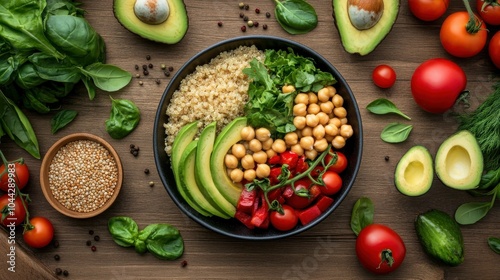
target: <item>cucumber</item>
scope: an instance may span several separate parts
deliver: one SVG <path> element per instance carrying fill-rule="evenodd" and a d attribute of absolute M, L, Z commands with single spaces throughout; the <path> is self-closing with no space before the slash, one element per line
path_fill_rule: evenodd
<path fill-rule="evenodd" d="M 427 254 L 436 260 L 451 266 L 456 266 L 460 264 L 464 261 L 464 246 L 462 233 L 459 224 L 448 214 L 442 211 L 436 209 L 432 209 L 424 213 L 418 215 L 415 221 L 415 227 L 417 235 L 424 250 Z"/>

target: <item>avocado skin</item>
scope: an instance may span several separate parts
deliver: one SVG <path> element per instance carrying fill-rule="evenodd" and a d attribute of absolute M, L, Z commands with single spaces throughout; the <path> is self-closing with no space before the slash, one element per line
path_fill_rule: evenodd
<path fill-rule="evenodd" d="M 135 0 L 113 0 L 113 12 L 114 16 L 123 27 L 129 31 L 145 39 L 159 43 L 170 44 L 175 44 L 181 41 L 185 36 L 189 27 L 189 20 L 186 6 L 183 0 L 168 0 L 170 7 L 170 14 L 168 18 L 165 22 L 155 25 L 142 22 L 135 16 L 134 9 Z"/>
<path fill-rule="evenodd" d="M 441 210 L 432 209 L 424 213 L 418 215 L 415 221 L 415 227 L 417 235 L 425 252 L 434 259 L 445 264 L 452 266 L 457 266 L 464 261 L 464 247 L 463 238 L 460 227 L 456 221 L 449 215 Z"/>
<path fill-rule="evenodd" d="M 398 17 L 400 5 L 400 0 L 384 0 L 384 9 L 383 14 L 379 21 L 371 28 L 363 30 L 358 30 L 351 24 L 347 10 L 347 0 L 332 0 L 333 11 L 332 15 L 344 49 L 347 52 L 353 54 L 358 54 L 362 56 L 369 54 L 381 43 L 390 32 Z M 390 10 L 392 6 L 392 11 Z"/>

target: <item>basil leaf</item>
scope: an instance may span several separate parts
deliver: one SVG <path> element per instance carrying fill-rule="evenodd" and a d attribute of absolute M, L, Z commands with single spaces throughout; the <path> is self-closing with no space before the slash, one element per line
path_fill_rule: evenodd
<path fill-rule="evenodd" d="M 116 66 L 97 62 L 92 64 L 85 67 L 79 67 L 80 71 L 85 75 L 91 78 L 97 88 L 106 91 L 111 92 L 119 90 L 126 86 L 130 82 L 132 75 L 128 72 Z"/>
<path fill-rule="evenodd" d="M 111 235 L 113 240 L 119 245 L 123 247 L 128 247 L 132 246 L 137 238 L 139 231 L 138 226 L 134 220 L 128 217 L 113 217 L 108 220 L 108 229 Z"/>
<path fill-rule="evenodd" d="M 318 20 L 317 15 L 314 8 L 310 4 L 303 0 L 287 0 L 283 1 L 275 0 L 276 4 L 275 13 L 276 18 L 278 22 L 282 27 L 285 31 L 291 34 L 303 34 L 309 32 L 315 28 L 318 24 Z"/>
<path fill-rule="evenodd" d="M 78 70 L 77 66 L 72 63 L 69 59 L 59 60 L 49 55 L 42 53 L 35 53 L 29 56 L 29 61 L 34 64 L 35 67 L 39 76 L 44 79 L 47 80 L 59 82 L 76 83 L 80 80 L 81 74 Z"/>
<path fill-rule="evenodd" d="M 489 238 L 488 239 L 488 244 L 489 246 L 495 253 L 500 254 L 500 238 L 491 237 Z"/>
<path fill-rule="evenodd" d="M 372 113 L 381 115 L 384 114 L 394 113 L 399 115 L 403 117 L 408 120 L 411 120 L 411 118 L 399 110 L 394 103 L 384 98 L 380 98 L 373 101 L 367 105 L 366 109 Z"/>
<path fill-rule="evenodd" d="M 77 116 L 78 112 L 74 110 L 62 110 L 53 116 L 53 117 L 51 121 L 51 130 L 52 134 L 54 134 L 62 128 L 64 127 L 73 121 L 76 116 Z"/>
<path fill-rule="evenodd" d="M 372 224 L 373 222 L 374 210 L 374 206 L 372 202 L 369 198 L 365 197 L 360 197 L 356 202 L 353 208 L 351 216 L 351 228 L 357 236 L 361 230 L 368 225 Z"/>
<path fill-rule="evenodd" d="M 170 225 L 166 224 L 150 224 L 139 233 L 139 239 L 145 241 L 148 251 L 158 258 L 168 260 L 173 260 L 179 258 L 183 253 L 184 249 L 184 245 L 183 240 L 178 230 L 174 227 Z"/>
<path fill-rule="evenodd" d="M 491 208 L 491 202 L 468 202 L 470 203 L 465 203 L 458 207 L 455 213 L 455 219 L 459 224 L 466 225 L 473 224 L 484 218 Z"/>
<path fill-rule="evenodd" d="M 399 123 L 390 123 L 382 130 L 381 135 L 381 139 L 386 142 L 391 143 L 399 143 L 405 141 L 408 137 L 413 127 L 412 125 L 407 125 Z"/>
<path fill-rule="evenodd" d="M 133 131 L 138 124 L 140 120 L 140 110 L 132 101 L 124 99 L 114 99 L 110 97 L 112 101 L 111 111 L 110 118 L 106 120 L 105 124 L 106 126 L 106 130 L 112 138 L 117 139 L 123 138 Z"/>

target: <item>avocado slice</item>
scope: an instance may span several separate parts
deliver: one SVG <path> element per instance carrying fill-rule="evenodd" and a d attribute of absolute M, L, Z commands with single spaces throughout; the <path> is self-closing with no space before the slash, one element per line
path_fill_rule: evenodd
<path fill-rule="evenodd" d="M 395 176 L 394 178 L 397 189 L 402 193 L 409 196 L 419 196 L 424 194 L 429 190 L 432 185 L 434 172 L 433 165 L 433 159 L 428 149 L 420 145 L 412 147 L 402 156 L 397 165 L 395 171 Z"/>
<path fill-rule="evenodd" d="M 113 9 L 114 15 L 121 25 L 131 32 L 136 34 L 146 39 L 157 42 L 168 44 L 175 44 L 182 40 L 188 30 L 189 22 L 186 8 L 183 0 L 113 0 Z M 151 11 L 140 7 L 148 6 L 148 4 L 157 8 Z"/>
<path fill-rule="evenodd" d="M 460 130 L 442 142 L 436 153 L 435 160 L 435 170 L 438 177 L 445 186 L 461 190 L 468 190 L 476 188 L 479 185 L 483 171 L 483 156 L 475 136 L 467 130 Z"/>
<path fill-rule="evenodd" d="M 210 159 L 214 147 L 216 131 L 216 122 L 212 122 L 203 129 L 199 138 L 198 146 L 196 151 L 195 172 L 197 183 L 205 197 L 210 201 L 212 205 L 216 205 L 221 210 L 230 217 L 234 217 L 236 210 L 235 206 L 224 197 L 214 183 L 210 168 Z"/>
<path fill-rule="evenodd" d="M 242 190 L 241 184 L 233 183 L 227 174 L 224 162 L 225 156 L 231 147 L 242 139 L 241 136 L 241 131 L 247 124 L 247 117 L 240 117 L 235 119 L 225 127 L 217 137 L 215 143 L 210 162 L 210 167 L 213 180 L 220 193 L 232 204 L 236 206 Z"/>
<path fill-rule="evenodd" d="M 371 27 L 356 28 L 352 23 L 355 22 L 354 17 L 352 21 L 351 20 L 349 9 L 350 0 L 333 0 L 333 18 L 341 39 L 342 44 L 346 52 L 353 54 L 366 55 L 375 49 L 387 35 L 391 30 L 398 16 L 400 4 L 400 0 L 383 0 L 382 13 L 377 22 Z M 364 1 L 368 3 L 372 1 Z"/>
<path fill-rule="evenodd" d="M 179 167 L 180 167 L 179 174 L 181 185 L 185 193 L 187 193 L 198 206 L 205 211 L 199 213 L 206 216 L 210 216 L 214 215 L 223 218 L 229 218 L 228 216 L 220 211 L 210 204 L 210 203 L 204 196 L 196 182 L 195 177 L 195 167 L 196 151 L 198 140 L 194 140 L 189 143 L 185 149 L 181 157 Z M 205 215 L 206 211 L 210 213 L 209 215 Z"/>
<path fill-rule="evenodd" d="M 180 179 L 180 173 L 179 175 L 181 158 L 184 152 L 187 147 L 192 141 L 198 130 L 197 126 L 199 122 L 195 121 L 184 126 L 180 129 L 175 138 L 172 147 L 171 162 L 171 166 L 179 193 L 190 206 L 198 212 L 206 216 L 211 214 L 201 208 L 194 202 L 192 197 L 188 194 L 182 186 Z"/>

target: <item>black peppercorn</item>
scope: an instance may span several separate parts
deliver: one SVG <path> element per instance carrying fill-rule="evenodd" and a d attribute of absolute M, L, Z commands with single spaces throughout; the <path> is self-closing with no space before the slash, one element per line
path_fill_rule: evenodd
<path fill-rule="evenodd" d="M 142 69 L 145 70 L 147 69 L 147 65 L 143 64 L 145 65 L 142 65 Z"/>
<path fill-rule="evenodd" d="M 57 240 L 53 242 L 53 246 L 54 248 L 58 248 L 59 247 L 59 243 Z"/>
<path fill-rule="evenodd" d="M 254 27 L 258 27 L 259 25 L 259 24 L 256 20 L 253 24 Z"/>
<path fill-rule="evenodd" d="M 94 238 L 95 241 L 99 241 L 100 239 L 101 238 L 97 235 L 95 235 Z"/>
<path fill-rule="evenodd" d="M 155 79 L 155 83 L 157 84 L 161 84 L 161 80 L 159 79 Z"/>
<path fill-rule="evenodd" d="M 148 64 L 148 66 L 150 69 L 153 68 L 153 64 L 149 63 L 151 64 Z"/>
<path fill-rule="evenodd" d="M 181 262 L 181 267 L 186 267 L 188 263 L 186 262 L 188 261 L 184 260 Z"/>
<path fill-rule="evenodd" d="M 250 19 L 246 16 L 244 16 L 243 19 L 245 22 L 249 20 Z"/>
<path fill-rule="evenodd" d="M 90 246 L 91 245 L 91 241 L 89 240 L 87 240 L 86 243 L 87 246 Z"/>
<path fill-rule="evenodd" d="M 151 59 L 151 56 L 150 55 L 146 55 L 146 59 L 149 60 Z"/>
<path fill-rule="evenodd" d="M 63 272 L 61 268 L 56 268 L 55 271 L 56 275 L 61 275 Z"/>
<path fill-rule="evenodd" d="M 260 9 L 258 8 L 256 8 L 255 11 L 255 13 L 259 14 L 260 13 Z"/>
<path fill-rule="evenodd" d="M 241 29 L 242 32 L 246 32 L 246 26 L 242 26 Z"/>
<path fill-rule="evenodd" d="M 94 231 L 93 230 L 89 230 L 89 235 L 93 235 L 94 233 Z"/>
<path fill-rule="evenodd" d="M 270 12 L 266 12 L 266 17 L 268 18 L 272 17 L 271 16 Z"/>
<path fill-rule="evenodd" d="M 94 253 L 97 249 L 96 246 L 91 246 L 91 249 Z"/>
<path fill-rule="evenodd" d="M 60 257 L 57 253 L 55 256 L 54 254 L 54 259 L 57 261 L 61 260 L 60 259 Z"/>
<path fill-rule="evenodd" d="M 135 147 L 135 145 L 134 144 L 130 144 L 129 148 L 130 146 L 130 149 L 134 149 Z"/>
<path fill-rule="evenodd" d="M 164 71 L 164 75 L 168 77 L 169 75 L 170 77 L 170 72 L 168 71 Z"/>
<path fill-rule="evenodd" d="M 143 73 L 145 76 L 149 75 L 149 71 L 148 70 L 144 70 Z"/>
<path fill-rule="evenodd" d="M 139 69 L 139 65 L 135 64 L 137 65 L 134 66 L 137 71 Z"/>
<path fill-rule="evenodd" d="M 249 10 L 249 5 L 247 4 L 245 4 L 244 7 L 245 10 Z"/>
<path fill-rule="evenodd" d="M 220 21 L 216 24 L 220 27 L 222 27 L 223 23 Z"/>
<path fill-rule="evenodd" d="M 268 27 L 267 24 L 263 24 L 262 28 L 265 30 L 267 30 Z"/>
<path fill-rule="evenodd" d="M 169 66 L 168 69 L 171 73 L 174 69 L 173 66 Z"/>
<path fill-rule="evenodd" d="M 145 168 L 144 171 L 145 174 L 149 174 L 150 172 L 151 171 L 147 168 Z"/>
<path fill-rule="evenodd" d="M 68 276 L 69 274 L 70 273 L 66 270 L 64 270 L 63 273 L 64 276 Z"/>
<path fill-rule="evenodd" d="M 138 156 L 138 151 L 137 150 L 133 150 L 132 153 L 132 154 L 134 157 Z"/>
<path fill-rule="evenodd" d="M 244 13 L 240 13 L 239 16 L 241 18 L 245 17 L 244 16 Z"/>
<path fill-rule="evenodd" d="M 389 161 L 390 157 L 388 156 L 386 156 L 384 157 L 385 161 Z"/>

